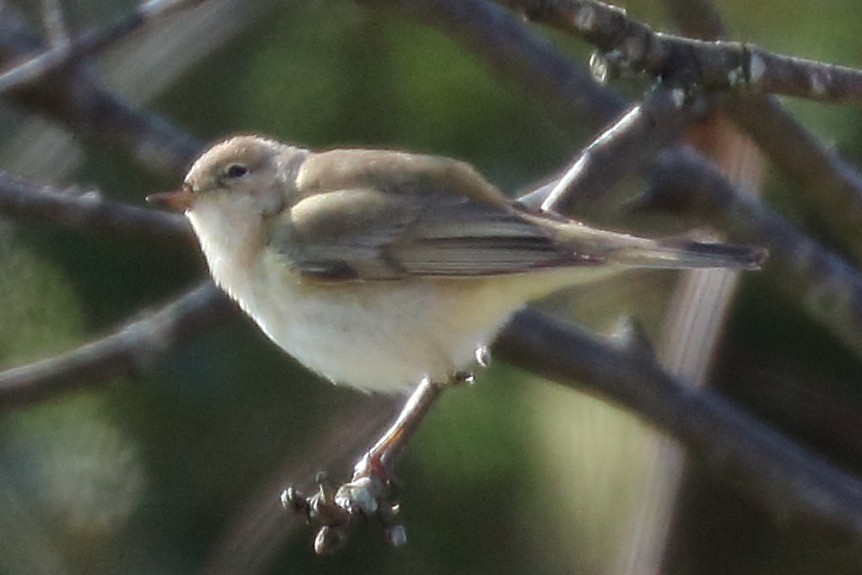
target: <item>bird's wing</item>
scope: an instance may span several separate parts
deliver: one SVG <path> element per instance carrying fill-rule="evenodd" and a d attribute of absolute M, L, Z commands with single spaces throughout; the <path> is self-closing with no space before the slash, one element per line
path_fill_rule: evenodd
<path fill-rule="evenodd" d="M 338 190 L 308 195 L 283 212 L 274 224 L 269 244 L 294 269 L 307 278 L 330 281 L 371 280 L 390 280 L 413 276 L 450 277 L 473 277 L 519 273 L 530 269 L 596 263 L 597 259 L 575 253 L 555 242 L 547 230 L 523 217 L 507 204 L 497 205 L 448 192 L 400 193 L 383 192 L 378 189 L 360 188 Z"/>
<path fill-rule="evenodd" d="M 462 196 L 475 201 L 502 207 L 508 205 L 507 198 L 470 165 L 454 159 L 431 155 L 415 154 L 386 150 L 348 149 L 339 149 L 318 153 L 312 153 L 305 159 L 297 174 L 295 185 L 300 196 L 349 189 L 374 189 L 400 196 L 435 191 L 443 191 Z"/>

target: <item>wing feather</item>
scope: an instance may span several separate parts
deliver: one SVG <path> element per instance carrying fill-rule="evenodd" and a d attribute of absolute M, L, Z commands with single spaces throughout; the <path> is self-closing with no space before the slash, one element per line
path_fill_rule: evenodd
<path fill-rule="evenodd" d="M 536 268 L 589 263 L 556 243 L 545 229 L 522 217 L 511 207 L 484 203 L 462 196 L 441 192 L 399 195 L 367 189 L 354 189 L 315 194 L 300 201 L 282 216 L 274 228 L 270 243 L 292 267 L 308 278 L 332 281 L 359 280 L 390 280 L 413 276 L 452 277 L 474 277 L 517 273 Z"/>

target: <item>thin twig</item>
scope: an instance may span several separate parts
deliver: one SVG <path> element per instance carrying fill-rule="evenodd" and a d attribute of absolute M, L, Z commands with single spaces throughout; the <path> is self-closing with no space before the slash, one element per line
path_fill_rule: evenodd
<path fill-rule="evenodd" d="M 862 174 L 833 150 L 824 146 L 809 132 L 771 95 L 728 99 L 724 108 L 755 141 L 780 170 L 802 185 L 825 221 L 829 223 L 830 231 L 843 239 L 858 261 L 862 259 Z M 706 40 L 720 39 L 725 33 L 724 25 L 711 0 L 663 0 L 673 18 L 685 33 Z"/>
<path fill-rule="evenodd" d="M 59 44 L 0 74 L 0 97 L 12 90 L 41 81 L 49 74 L 102 50 L 128 37 L 135 32 L 178 10 L 190 8 L 206 0 L 150 0 L 141 5 L 135 10 L 107 25 L 98 27 L 85 32 L 73 40 Z"/>
<path fill-rule="evenodd" d="M 143 167 L 160 175 L 180 175 L 187 169 L 189 162 L 201 151 L 202 143 L 159 116 L 137 110 L 103 86 L 93 72 L 82 67 L 77 67 L 67 73 L 49 75 L 29 86 L 11 91 L 4 96 L 10 101 L 24 110 L 54 119 L 79 134 L 126 152 Z M 29 27 L 20 14 L 7 4 L 0 3 L 0 55 L 7 61 L 22 57 L 33 51 L 42 49 L 43 41 Z"/>
<path fill-rule="evenodd" d="M 549 116 L 560 118 L 568 125 L 588 125 L 593 128 L 600 128 L 617 117 L 627 106 L 626 101 L 609 89 L 596 83 L 587 71 L 573 64 L 570 59 L 546 39 L 534 33 L 509 11 L 490 2 L 474 0 L 455 1 L 443 0 L 357 0 L 361 5 L 398 12 L 442 31 L 485 59 L 502 78 L 517 85 L 529 87 L 529 93 L 539 96 L 539 101 L 544 102 Z"/>
<path fill-rule="evenodd" d="M 233 308 L 221 291 L 208 281 L 169 304 L 119 328 L 112 334 L 81 346 L 67 353 L 0 373 L 0 406 L 29 404 L 84 386 L 100 385 L 115 377 L 134 374 L 165 356 L 176 353 L 183 343 L 200 335 L 223 320 Z"/>
<path fill-rule="evenodd" d="M 640 173 L 650 165 L 661 150 L 683 136 L 687 127 L 694 119 L 696 105 L 686 101 L 686 94 L 681 90 L 659 86 L 641 103 L 630 110 L 618 121 L 586 147 L 564 175 L 542 201 L 542 210 L 568 214 L 579 213 L 579 210 L 608 196 L 608 192 L 627 174 Z"/>
<path fill-rule="evenodd" d="M 15 178 L 4 172 L 0 172 L 0 213 L 17 218 L 47 222 L 64 227 L 87 232 L 105 232 L 139 236 L 151 240 L 174 242 L 180 240 L 188 242 L 193 240 L 188 224 L 182 216 L 131 205 L 105 198 L 95 190 L 82 192 L 73 189 L 61 191 Z"/>
<path fill-rule="evenodd" d="M 800 97 L 819 101 L 857 105 L 862 104 L 862 70 L 774 53 L 749 43 L 722 41 L 705 41 L 657 33 L 644 24 L 627 16 L 625 11 L 614 6 L 592 0 L 499 0 L 504 4 L 522 12 L 526 17 L 548 23 L 575 32 L 600 49 L 610 65 L 624 71 L 645 72 L 659 78 L 673 78 L 709 91 L 729 91 L 742 94 L 767 93 Z"/>

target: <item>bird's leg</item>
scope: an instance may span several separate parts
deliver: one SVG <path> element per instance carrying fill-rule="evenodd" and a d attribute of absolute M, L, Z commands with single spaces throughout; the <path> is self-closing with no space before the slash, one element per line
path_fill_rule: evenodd
<path fill-rule="evenodd" d="M 412 394 L 394 422 L 383 435 L 356 464 L 351 481 L 335 489 L 322 474 L 317 475 L 318 492 L 307 498 L 291 487 L 282 494 L 282 502 L 286 508 L 304 514 L 309 522 L 319 526 L 313 548 L 319 554 L 334 552 L 348 539 L 350 529 L 370 517 L 377 517 L 385 525 L 387 541 L 395 547 L 407 543 L 404 527 L 395 521 L 400 507 L 395 498 L 394 460 L 404 452 L 410 440 L 442 393 L 450 384 L 473 383 L 474 371 L 461 371 L 453 374 L 446 383 L 435 382 L 428 378 L 424 379 Z M 490 360 L 488 349 L 480 346 L 475 353 L 476 367 L 486 367 Z"/>
<path fill-rule="evenodd" d="M 306 498 L 291 487 L 282 494 L 282 501 L 285 507 L 305 515 L 310 522 L 320 526 L 315 537 L 314 548 L 319 555 L 337 550 L 347 540 L 350 528 L 367 517 L 377 517 L 385 525 L 387 541 L 395 547 L 406 543 L 406 535 L 403 526 L 395 522 L 400 507 L 395 499 L 395 483 L 392 467 L 395 459 L 404 452 L 409 441 L 447 385 L 425 379 L 412 394 L 395 421 L 363 457 L 356 463 L 351 481 L 334 490 L 321 473 L 318 477 L 318 492 Z M 455 375 L 450 381 L 457 382 L 464 380 Z"/>
<path fill-rule="evenodd" d="M 404 452 L 410 440 L 418 429 L 446 386 L 445 384 L 435 383 L 426 377 L 411 395 L 395 421 L 372 447 L 357 463 L 354 469 L 353 481 L 370 476 L 376 476 L 389 482 L 392 478 L 392 466 L 395 459 Z"/>

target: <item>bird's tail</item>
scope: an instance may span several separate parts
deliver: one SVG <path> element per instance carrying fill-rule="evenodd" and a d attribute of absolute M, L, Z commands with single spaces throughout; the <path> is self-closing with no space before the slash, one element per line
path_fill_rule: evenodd
<path fill-rule="evenodd" d="M 630 266 L 653 268 L 712 268 L 759 269 L 768 255 L 767 250 L 757 247 L 719 243 L 706 243 L 683 238 L 676 238 L 653 240 L 647 240 L 632 237 L 630 242 L 625 242 L 617 249 L 609 250 L 606 255 L 608 260 Z"/>
<path fill-rule="evenodd" d="M 569 249 L 578 261 L 584 265 L 592 262 L 644 268 L 682 269 L 696 268 L 760 269 L 769 252 L 764 248 L 732 244 L 703 242 L 684 237 L 652 239 L 591 227 L 575 221 L 561 218 L 554 220 L 551 215 L 544 214 L 540 219 L 536 218 L 536 223 L 544 229 L 553 232 L 556 243 Z M 524 215 L 528 219 L 536 216 Z"/>

